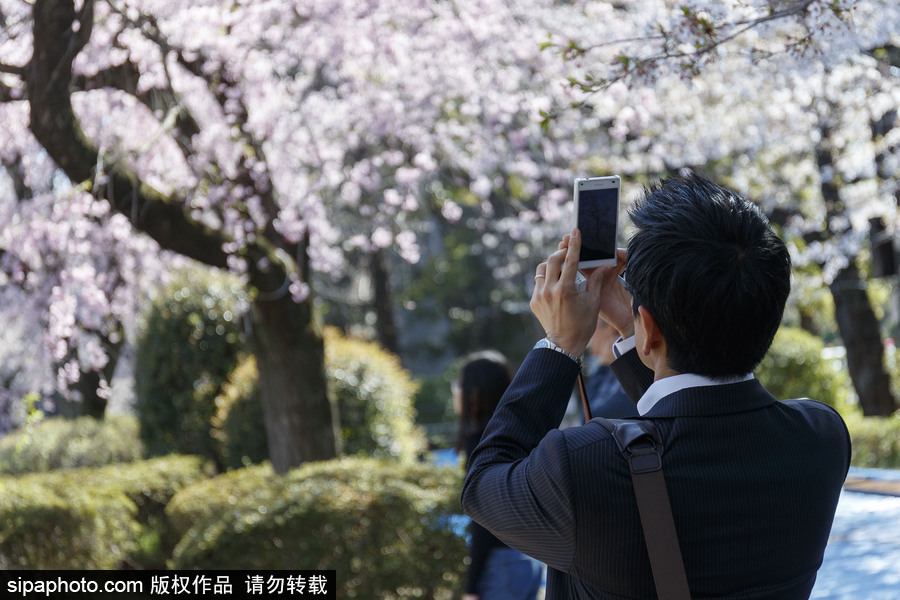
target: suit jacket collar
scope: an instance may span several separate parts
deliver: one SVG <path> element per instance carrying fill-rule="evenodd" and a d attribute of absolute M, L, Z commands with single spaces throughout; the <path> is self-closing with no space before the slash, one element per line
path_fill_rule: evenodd
<path fill-rule="evenodd" d="M 756 378 L 749 380 L 720 385 L 684 388 L 674 392 L 662 398 L 643 416 L 647 418 L 664 418 L 725 415 L 759 409 L 777 402 L 776 398 L 764 388 Z"/>

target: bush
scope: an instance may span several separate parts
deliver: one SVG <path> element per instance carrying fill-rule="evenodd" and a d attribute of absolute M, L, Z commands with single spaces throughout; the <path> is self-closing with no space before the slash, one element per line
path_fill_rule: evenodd
<path fill-rule="evenodd" d="M 0 496 L 0 569 L 113 569 L 119 567 L 137 547 L 136 507 L 121 493 L 111 493 L 106 488 L 89 494 L 77 479 L 69 481 L 70 489 L 62 491 L 31 475 L 20 478 L 0 476 L 3 492 Z"/>
<path fill-rule="evenodd" d="M 393 598 L 449 596 L 458 585 L 464 568 L 465 543 L 454 527 L 453 515 L 458 512 L 462 474 L 461 469 L 369 458 L 356 457 L 308 464 L 283 475 L 275 475 L 268 464 L 233 471 L 184 489 L 169 504 L 167 512 L 176 531 L 182 536 L 175 550 L 172 565 L 175 569 L 335 569 L 339 574 L 338 598 Z"/>
<path fill-rule="evenodd" d="M 0 476 L 0 486 L 4 491 L 0 496 L 0 568 L 64 569 L 163 568 L 176 539 L 171 535 L 164 509 L 176 492 L 188 485 L 213 474 L 201 457 L 172 456 L 143 461 L 95 468 L 68 469 L 16 476 Z"/>
<path fill-rule="evenodd" d="M 846 413 L 845 418 L 851 438 L 852 450 L 851 463 L 856 466 L 878 468 L 900 468 L 900 410 L 889 417 L 863 417 L 859 410 Z"/>
<path fill-rule="evenodd" d="M 122 415 L 109 415 L 101 421 L 88 416 L 69 420 L 58 417 L 48 418 L 26 426 L 0 439 L 0 472 L 13 474 L 50 471 L 55 469 L 99 466 L 116 463 L 130 462 L 142 459 L 145 454 L 144 447 L 139 438 L 139 424 L 134 417 Z"/>
<path fill-rule="evenodd" d="M 174 452 L 207 456 L 219 462 L 219 452 L 211 433 L 211 421 L 216 411 L 215 399 L 221 392 L 223 384 L 236 364 L 242 348 L 239 316 L 246 310 L 247 298 L 236 278 L 197 268 L 180 274 L 174 283 L 164 290 L 148 311 L 136 348 L 136 373 L 135 377 L 136 409 L 141 425 L 141 434 L 150 455 L 162 455 Z"/>
<path fill-rule="evenodd" d="M 799 328 L 782 327 L 777 333 L 768 353 L 756 371 L 756 375 L 765 387 L 779 399 L 802 398 L 806 397 L 823 402 L 839 409 L 845 409 L 850 391 L 849 377 L 842 366 L 836 366 L 834 361 L 823 359 L 824 344 L 819 338 Z"/>
<path fill-rule="evenodd" d="M 222 392 L 216 399 L 216 413 L 212 419 L 213 435 L 218 442 L 222 465 L 229 469 L 238 468 L 261 462 L 268 458 L 268 447 L 260 395 L 257 383 L 258 373 L 254 355 L 245 355 L 232 372 L 223 386 Z"/>
<path fill-rule="evenodd" d="M 182 274 L 150 308 L 136 351 L 136 409 L 141 425 L 141 435 L 150 456 L 170 453 L 195 454 L 212 458 L 220 469 L 241 467 L 267 458 L 268 448 L 257 382 L 258 374 L 254 360 L 245 353 L 237 318 L 246 308 L 247 298 L 234 279 L 202 270 Z M 325 364 L 330 394 L 335 398 L 340 412 L 340 437 L 344 454 L 363 453 L 374 456 L 414 457 L 426 449 L 425 434 L 414 425 L 413 397 L 417 389 L 397 357 L 384 351 L 375 343 L 346 339 L 334 328 L 325 329 Z"/>
<path fill-rule="evenodd" d="M 338 405 L 343 453 L 349 455 L 361 453 L 373 456 L 415 457 L 427 449 L 424 433 L 414 425 L 415 415 L 413 405 L 416 386 L 396 355 L 386 352 L 376 343 L 345 338 L 336 328 L 325 328 L 325 363 L 330 393 Z"/>

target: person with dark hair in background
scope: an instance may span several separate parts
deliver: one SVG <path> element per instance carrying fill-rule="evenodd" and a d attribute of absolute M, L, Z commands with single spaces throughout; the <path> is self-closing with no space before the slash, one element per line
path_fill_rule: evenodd
<path fill-rule="evenodd" d="M 777 401 L 751 373 L 766 353 L 779 326 L 790 289 L 791 263 L 788 251 L 756 205 L 698 175 L 668 179 L 648 189 L 629 211 L 636 230 L 614 267 L 598 267 L 588 274 L 587 290 L 579 292 L 574 285 L 582 239 L 577 228 L 563 238 L 558 250 L 537 267 L 531 307 L 547 334 L 526 357 L 470 459 L 462 496 L 463 511 L 506 543 L 548 565 L 546 598 L 657 598 L 657 592 L 628 466 L 611 432 L 598 422 L 557 430 L 579 370 L 579 358 L 590 339 L 598 313 L 620 334 L 612 367 L 641 415 L 627 421 L 647 421 L 660 435 L 662 468 L 690 594 L 694 598 L 741 598 L 791 600 L 808 598 L 820 567 L 850 457 L 850 437 L 839 414 L 829 406 L 807 399 Z"/>
<path fill-rule="evenodd" d="M 468 566 L 463 599 L 471 600 L 534 600 L 540 587 L 543 567 L 539 562 L 509 547 L 477 523 L 471 522 L 470 562 Z M 459 376 L 452 386 L 454 409 L 460 418 L 456 444 L 456 451 L 464 453 L 467 459 L 480 440 L 486 426 L 512 378 L 511 370 L 505 357 L 497 351 L 483 351 L 467 356 L 459 371 Z"/>

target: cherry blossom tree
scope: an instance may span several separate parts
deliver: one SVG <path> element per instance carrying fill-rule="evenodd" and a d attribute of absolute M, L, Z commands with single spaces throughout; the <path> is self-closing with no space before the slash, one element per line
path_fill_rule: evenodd
<path fill-rule="evenodd" d="M 839 330 L 846 347 L 850 372 L 865 414 L 889 414 L 897 408 L 884 367 L 879 325 L 865 292 L 866 283 L 857 260 L 868 238 L 870 223 L 874 221 L 891 236 L 896 236 L 900 220 L 897 177 L 900 160 L 900 128 L 895 127 L 900 90 L 896 49 L 900 42 L 900 8 L 894 1 L 760 1 L 712 2 L 638 2 L 625 5 L 583 4 L 599 18 L 630 18 L 633 25 L 613 40 L 599 39 L 588 30 L 574 30 L 566 37 L 546 41 L 580 72 L 572 82 L 586 94 L 585 105 L 609 125 L 619 144 L 611 169 L 635 173 L 670 172 L 679 168 L 724 166 L 724 177 L 761 203 L 774 220 L 784 225 L 797 265 L 817 264 L 834 299 Z M 555 110 L 545 115 L 551 123 Z"/>
<path fill-rule="evenodd" d="M 572 136 L 578 117 L 562 118 L 555 133 L 542 132 L 539 114 L 558 102 L 569 102 L 572 92 L 548 65 L 556 63 L 539 45 L 558 13 L 552 2 L 513 3 L 376 0 L 361 2 L 254 2 L 209 0 L 187 3 L 153 0 L 3 0 L 0 4 L 3 28 L 0 98 L 5 117 L 3 165 L 23 165 L 8 171 L 14 193 L 4 207 L 17 224 L 3 240 L 5 277 L 35 299 L 30 305 L 46 327 L 45 350 L 69 388 L 90 372 L 100 373 L 114 362 L 115 348 L 148 281 L 160 278 L 176 256 L 241 273 L 253 292 L 250 342 L 257 356 L 270 453 L 277 470 L 333 455 L 335 414 L 325 387 L 322 340 L 315 308 L 315 273 L 340 273 L 348 256 L 391 251 L 409 262 L 419 259 L 421 226 L 436 214 L 453 223 L 464 204 L 488 216 L 485 221 L 505 239 L 540 246 L 542 230 L 534 224 L 560 218 L 574 163 L 590 148 Z M 66 260 L 39 261 L 41 243 Z M 42 193 L 34 195 L 15 183 L 34 179 Z M 435 193 L 434 181 L 454 190 L 453 196 Z"/>
<path fill-rule="evenodd" d="M 6 405 L 25 392 L 38 392 L 45 400 L 43 408 L 70 415 L 74 405 L 79 413 L 102 417 L 110 389 L 109 385 L 125 335 L 123 320 L 132 317 L 139 309 L 138 293 L 148 290 L 142 272 L 161 272 L 149 240 L 134 236 L 125 216 L 110 213 L 108 202 L 98 201 L 71 186 L 42 153 L 32 137 L 20 135 L 27 121 L 21 106 L 7 106 L 3 126 L 5 170 L 10 187 L 0 207 L 4 227 L 0 233 L 2 277 L 10 302 L 3 302 L 7 322 L 27 322 L 29 331 L 41 334 L 25 336 L 9 347 L 17 349 L 19 357 L 6 363 L 31 377 L 15 376 L 16 385 L 2 388 Z M 56 366 L 56 376 L 34 377 L 35 373 L 53 374 L 45 367 Z"/>
<path fill-rule="evenodd" d="M 727 162 L 729 181 L 783 220 L 798 261 L 816 261 L 829 285 L 851 264 L 868 218 L 879 216 L 890 234 L 896 231 L 896 135 L 893 128 L 874 137 L 869 123 L 882 122 L 897 102 L 896 77 L 876 51 L 896 43 L 897 7 L 885 0 L 730 1 L 726 2 L 493 0 L 256 0 L 0 0 L 0 156 L 5 172 L 0 265 L 41 333 L 42 364 L 58 373 L 41 390 L 103 390 L 117 348 L 147 290 L 180 257 L 241 273 L 253 295 L 249 338 L 257 356 L 270 452 L 277 470 L 333 455 L 335 414 L 326 391 L 316 300 L 321 290 L 341 295 L 335 279 L 366 264 L 373 278 L 381 336 L 390 347 L 394 257 L 413 263 L 421 259 L 432 232 L 452 226 L 482 228 L 496 283 L 510 282 L 524 296 L 529 271 L 566 224 L 572 174 L 616 172 L 636 178 Z M 822 200 L 834 180 L 840 199 Z"/>

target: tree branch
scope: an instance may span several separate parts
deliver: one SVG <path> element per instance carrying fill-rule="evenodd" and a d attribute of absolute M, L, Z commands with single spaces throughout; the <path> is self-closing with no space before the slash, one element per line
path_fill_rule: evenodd
<path fill-rule="evenodd" d="M 23 94 L 20 88 L 10 86 L 0 80 L 0 103 L 15 102 L 23 99 Z M 0 63 L 0 73 L 17 76 L 23 83 L 26 75 L 26 68 L 19 66 Z"/>
<path fill-rule="evenodd" d="M 237 145 L 251 150 L 244 153 L 245 160 L 240 163 L 233 183 L 253 193 L 260 198 L 262 207 L 267 217 L 262 233 L 270 244 L 297 258 L 301 275 L 308 282 L 308 266 L 306 262 L 305 239 L 298 244 L 290 244 L 275 230 L 274 223 L 279 211 L 274 188 L 269 175 L 263 145 L 253 134 L 249 126 L 249 110 L 244 101 L 240 83 L 224 65 L 211 60 L 201 52 L 193 51 L 194 58 L 188 59 L 182 49 L 173 47 L 162 35 L 153 21 L 151 27 L 142 27 L 142 32 L 158 44 L 163 52 L 173 52 L 181 66 L 197 77 L 205 81 L 208 89 L 224 113 L 234 120 L 232 130 Z M 257 163 L 267 167 L 263 172 L 253 170 L 248 161 L 251 157 Z M 215 69 L 209 69 L 209 65 L 215 65 Z"/>
<path fill-rule="evenodd" d="M 21 95 L 16 93 L 17 90 L 8 86 L 2 82 L 0 82 L 0 103 L 7 103 L 17 101 L 21 99 Z"/>
<path fill-rule="evenodd" d="M 24 78 L 26 71 L 25 67 L 15 65 L 11 65 L 0 63 L 0 73 L 9 74 L 15 75 L 21 78 Z"/>
<path fill-rule="evenodd" d="M 27 86 L 31 112 L 31 130 L 56 163 L 73 182 L 92 181 L 98 158 L 98 150 L 85 136 L 78 123 L 71 104 L 72 62 L 87 30 L 89 35 L 90 27 L 82 17 L 78 33 L 73 32 L 72 24 L 77 18 L 72 0 L 35 0 L 33 11 L 34 35 L 34 53 L 27 70 Z M 222 250 L 223 236 L 192 220 L 186 215 L 180 198 L 169 197 L 141 182 L 133 172 L 122 166 L 109 173 L 108 191 L 114 210 L 130 217 L 135 228 L 149 235 L 163 247 L 213 266 L 226 267 L 226 253 Z"/>
<path fill-rule="evenodd" d="M 699 15 L 687 6 L 681 8 L 684 18 L 699 37 L 692 51 L 686 52 L 670 44 L 670 34 L 660 25 L 660 35 L 649 35 L 643 38 L 623 39 L 584 46 L 570 40 L 567 45 L 544 43 L 543 48 L 556 47 L 566 60 L 585 55 L 592 49 L 631 43 L 641 43 L 645 48 L 652 42 L 661 40 L 662 46 L 659 51 L 647 56 L 630 56 L 624 53 L 617 56 L 610 75 L 602 78 L 594 78 L 589 75 L 582 81 L 571 79 L 572 85 L 588 93 L 600 91 L 615 83 L 636 75 L 652 74 L 660 63 L 676 60 L 682 61 L 682 67 L 686 73 L 696 72 L 701 61 L 723 45 L 766 23 L 804 14 L 815 0 L 797 0 L 778 10 L 772 10 L 767 14 L 755 18 L 716 24 Z M 786 45 L 785 50 L 800 47 L 811 38 L 811 34 L 796 42 Z M 545 123 L 554 118 L 554 113 L 548 113 L 545 117 Z M 836 14 L 846 10 L 838 7 L 830 7 Z M 731 31 L 725 35 L 719 36 L 726 28 Z"/>
<path fill-rule="evenodd" d="M 139 14 L 136 19 L 113 4 L 112 8 L 118 12 L 123 19 L 137 27 L 145 37 L 156 44 L 163 56 L 174 55 L 180 65 L 190 73 L 206 82 L 207 87 L 224 113 L 234 120 L 232 130 L 237 145 L 251 149 L 243 154 L 245 159 L 237 166 L 238 173 L 231 183 L 260 198 L 262 207 L 266 215 L 266 222 L 262 232 L 269 245 L 282 249 L 304 262 L 306 254 L 302 244 L 290 244 L 274 229 L 274 222 L 279 210 L 274 189 L 267 169 L 262 173 L 252 168 L 248 161 L 251 157 L 257 164 L 266 164 L 263 144 L 253 136 L 248 127 L 249 111 L 243 100 L 243 95 L 239 83 L 225 66 L 210 59 L 201 52 L 191 51 L 191 58 L 187 57 L 184 49 L 173 46 L 160 29 L 153 15 Z M 301 264 L 300 271 L 305 272 L 307 267 Z"/>
<path fill-rule="evenodd" d="M 134 97 L 154 113 L 158 111 L 168 112 L 173 107 L 178 107 L 173 126 L 174 132 L 172 136 L 184 156 L 189 157 L 194 151 L 190 139 L 201 131 L 196 120 L 183 105 L 172 87 L 158 88 L 143 91 L 139 91 L 137 86 L 140 76 L 137 66 L 128 61 L 123 64 L 107 68 L 88 78 L 81 75 L 73 75 L 72 84 L 76 90 L 88 91 L 105 88 L 120 90 Z"/>
<path fill-rule="evenodd" d="M 28 184 L 23 172 L 22 163 L 22 156 L 17 152 L 11 161 L 5 163 L 4 168 L 10 180 L 13 184 L 13 188 L 16 200 L 20 202 L 31 199 L 34 195 L 33 191 Z"/>

